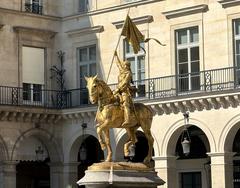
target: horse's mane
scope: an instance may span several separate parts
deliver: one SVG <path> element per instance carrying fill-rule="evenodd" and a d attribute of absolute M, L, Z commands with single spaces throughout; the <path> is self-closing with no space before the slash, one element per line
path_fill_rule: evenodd
<path fill-rule="evenodd" d="M 110 88 L 103 80 L 99 79 L 97 80 L 100 85 L 101 85 L 103 89 L 106 93 L 107 95 L 111 94 L 112 96 L 112 90 Z"/>

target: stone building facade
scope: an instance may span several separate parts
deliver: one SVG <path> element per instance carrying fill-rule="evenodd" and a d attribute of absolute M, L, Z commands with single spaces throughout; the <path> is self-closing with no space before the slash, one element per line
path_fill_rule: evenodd
<path fill-rule="evenodd" d="M 97 75 L 106 81 L 109 75 L 108 84 L 116 83 L 118 71 L 114 63 L 110 71 L 112 58 L 127 12 L 140 30 L 146 37 L 155 38 L 167 46 L 161 46 L 153 41 L 143 44 L 143 49 L 135 55 L 128 43 L 121 37 L 117 50 L 120 57 L 131 62 L 134 84 L 138 90 L 134 99 L 151 107 L 155 113 L 151 130 L 154 137 L 154 157 L 155 169 L 166 183 L 161 187 L 172 188 L 200 187 L 225 188 L 240 188 L 240 111 L 239 77 L 240 55 L 240 0 L 110 0 L 106 1 L 90 0 L 17 0 L 11 1 L 1 0 L 0 5 L 0 153 L 0 187 L 6 188 L 39 187 L 63 188 L 77 187 L 76 181 L 83 176 L 84 170 L 91 164 L 103 159 L 104 153 L 100 150 L 95 129 L 95 116 L 97 108 L 89 104 L 85 87 L 84 75 Z M 124 160 L 122 149 L 127 137 L 124 129 L 111 130 L 114 161 Z M 135 161 L 141 161 L 147 150 L 145 137 L 139 128 Z M 184 127 L 187 127 L 191 141 L 190 155 L 186 156 L 182 153 L 181 144 Z M 183 113 L 189 111 L 189 122 L 184 122 Z M 87 150 L 84 157 L 83 149 Z M 60 52 L 65 52 L 62 57 Z"/>

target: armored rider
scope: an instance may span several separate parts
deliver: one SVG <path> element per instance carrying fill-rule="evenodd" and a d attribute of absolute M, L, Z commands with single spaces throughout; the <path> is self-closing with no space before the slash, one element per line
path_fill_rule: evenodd
<path fill-rule="evenodd" d="M 133 104 L 132 97 L 134 90 L 132 86 L 130 84 L 132 80 L 132 74 L 130 66 L 130 63 L 127 61 L 120 61 L 116 51 L 115 51 L 114 55 L 118 58 L 117 59 L 116 63 L 119 69 L 118 84 L 117 89 L 113 92 L 114 96 L 119 97 L 120 97 L 120 103 L 121 103 L 124 110 L 124 121 L 122 125 L 122 127 L 125 127 L 132 123 L 135 119 L 135 116 L 133 110 Z"/>

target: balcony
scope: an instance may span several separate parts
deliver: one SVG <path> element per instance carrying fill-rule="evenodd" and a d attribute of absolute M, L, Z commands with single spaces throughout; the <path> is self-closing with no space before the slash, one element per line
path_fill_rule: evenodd
<path fill-rule="evenodd" d="M 28 12 L 36 14 L 38 14 L 42 15 L 43 13 L 43 7 L 38 3 L 28 4 L 30 3 L 25 3 L 25 11 Z"/>
<path fill-rule="evenodd" d="M 188 98 L 196 96 L 205 96 L 215 94 L 235 92 L 240 88 L 240 69 L 235 67 L 229 67 L 220 69 L 208 70 L 195 73 L 176 75 L 147 79 L 139 81 L 135 81 L 134 84 L 137 90 L 135 97 L 134 97 L 136 101 L 158 101 L 174 99 Z M 24 106 L 45 108 L 52 109 L 65 109 L 79 107 L 85 107 L 89 106 L 88 95 L 87 89 L 84 88 L 67 90 L 64 91 L 52 90 L 23 90 L 23 88 L 16 87 L 0 86 L 0 105 Z M 113 84 L 109 86 L 113 89 L 115 89 L 117 85 Z"/>

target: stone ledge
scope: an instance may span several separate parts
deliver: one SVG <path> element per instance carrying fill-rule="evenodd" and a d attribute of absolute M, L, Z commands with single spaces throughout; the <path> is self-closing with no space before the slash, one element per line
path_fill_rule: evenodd
<path fill-rule="evenodd" d="M 240 5 L 240 0 L 218 0 L 218 2 L 223 6 L 221 7 L 226 8 L 234 6 Z"/>
<path fill-rule="evenodd" d="M 25 33 L 23 32 L 28 32 L 40 34 L 46 35 L 50 37 L 50 38 L 54 37 L 57 33 L 57 32 L 50 30 L 41 29 L 37 28 L 28 27 L 18 26 L 13 26 L 13 29 L 14 31 L 22 33 L 22 32 Z"/>
<path fill-rule="evenodd" d="M 188 15 L 193 14 L 204 12 L 208 10 L 208 5 L 204 4 L 200 4 L 202 5 L 198 5 L 184 8 L 180 9 L 172 10 L 170 11 L 162 12 L 163 15 L 166 16 L 167 19 L 171 19 L 173 18 L 180 17 Z"/>
<path fill-rule="evenodd" d="M 132 19 L 132 21 L 136 24 L 151 23 L 153 20 L 153 16 L 149 15 L 144 16 L 135 18 Z M 112 23 L 117 29 L 121 28 L 122 26 L 123 28 L 124 20 L 120 20 L 122 21 L 117 21 Z"/>
<path fill-rule="evenodd" d="M 100 26 L 96 26 L 83 28 L 72 30 L 64 32 L 67 33 L 69 37 L 74 37 L 83 35 L 95 33 L 99 33 L 104 31 L 104 28 L 101 24 Z"/>

